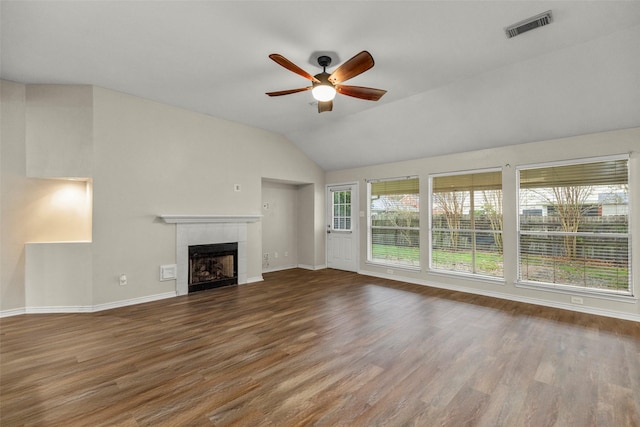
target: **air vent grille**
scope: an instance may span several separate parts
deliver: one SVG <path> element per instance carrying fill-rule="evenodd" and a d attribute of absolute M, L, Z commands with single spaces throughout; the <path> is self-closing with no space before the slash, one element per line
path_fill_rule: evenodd
<path fill-rule="evenodd" d="M 545 12 L 522 21 L 505 28 L 505 31 L 508 38 L 511 38 L 523 33 L 534 29 L 543 26 L 550 24 L 552 21 L 552 15 L 551 10 Z"/>

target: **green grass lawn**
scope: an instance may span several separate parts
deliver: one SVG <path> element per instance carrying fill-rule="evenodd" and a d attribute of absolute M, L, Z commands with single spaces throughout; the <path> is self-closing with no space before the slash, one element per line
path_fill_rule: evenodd
<path fill-rule="evenodd" d="M 619 290 L 627 290 L 629 286 L 628 268 L 596 261 L 573 260 L 537 255 L 527 255 L 520 261 L 524 279 L 536 281 L 592 288 Z M 375 244 L 371 247 L 373 260 L 377 260 L 406 265 L 419 266 L 420 248 Z M 439 250 L 432 250 L 432 265 L 439 269 L 472 273 L 472 254 L 468 251 L 462 252 Z M 502 254 L 495 252 L 485 252 L 477 251 L 475 261 L 476 269 L 475 273 L 499 277 L 503 277 L 503 259 Z"/>
<path fill-rule="evenodd" d="M 385 260 L 410 265 L 419 265 L 420 252 L 419 248 L 413 247 L 396 246 L 377 244 L 372 245 L 372 258 L 375 260 Z"/>

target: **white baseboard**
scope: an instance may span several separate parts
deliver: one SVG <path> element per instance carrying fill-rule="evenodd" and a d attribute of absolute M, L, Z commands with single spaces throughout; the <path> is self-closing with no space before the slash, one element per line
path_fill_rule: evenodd
<path fill-rule="evenodd" d="M 0 312 L 0 317 L 4 317 L 22 314 L 42 314 L 65 313 L 89 313 L 138 304 L 174 297 L 177 295 L 174 291 L 165 293 L 141 297 L 91 306 L 52 306 L 30 307 L 8 310 Z"/>
<path fill-rule="evenodd" d="M 640 322 L 640 315 L 590 307 L 581 306 L 544 300 L 535 298 L 510 295 L 479 289 L 465 287 L 461 286 L 446 284 L 430 280 L 415 279 L 406 277 L 402 277 L 366 271 L 358 271 L 359 274 L 419 285 L 456 291 L 524 303 L 579 312 L 632 321 Z"/>
<path fill-rule="evenodd" d="M 269 268 L 263 270 L 263 273 L 267 273 L 292 269 L 298 267 L 295 265 L 288 265 L 286 266 L 273 267 Z"/>
<path fill-rule="evenodd" d="M 174 290 L 173 292 L 169 292 L 141 297 L 125 300 L 107 303 L 97 305 L 93 306 L 93 311 L 99 311 L 122 307 L 132 305 L 144 303 L 153 301 L 175 297 L 178 296 Z"/>
<path fill-rule="evenodd" d="M 315 270 L 327 269 L 326 264 L 315 266 L 308 265 L 302 264 L 298 264 L 297 267 L 303 269 L 312 270 L 316 271 Z"/>
<path fill-rule="evenodd" d="M 14 308 L 16 309 L 12 309 L 4 310 L 0 311 L 0 318 L 4 317 L 8 317 L 18 315 L 25 314 L 26 312 L 25 308 Z"/>
<path fill-rule="evenodd" d="M 247 279 L 246 283 L 252 283 L 264 281 L 263 277 L 261 274 L 260 276 L 252 277 Z"/>
<path fill-rule="evenodd" d="M 25 313 L 30 314 L 44 314 L 67 313 L 89 313 L 95 311 L 93 306 L 41 306 L 37 307 L 25 307 Z"/>

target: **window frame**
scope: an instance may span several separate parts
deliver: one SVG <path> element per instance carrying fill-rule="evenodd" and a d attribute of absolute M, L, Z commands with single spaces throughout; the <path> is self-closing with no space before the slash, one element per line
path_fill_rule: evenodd
<path fill-rule="evenodd" d="M 504 175 L 502 167 L 491 167 L 487 168 L 429 174 L 428 179 L 428 195 L 429 199 L 428 220 L 428 271 L 433 274 L 437 274 L 447 276 L 461 276 L 470 279 L 501 283 L 505 283 L 504 264 L 504 250 L 502 254 L 503 266 L 502 275 L 496 276 L 475 272 L 471 272 L 441 269 L 433 266 L 433 235 L 434 229 L 433 225 L 434 193 L 434 178 L 448 177 L 479 174 L 496 172 L 500 173 L 501 181 L 500 185 L 502 210 L 501 214 L 504 221 L 504 192 L 503 188 L 502 181 Z M 487 230 L 474 229 L 458 229 L 459 232 L 469 233 L 486 232 Z M 495 234 L 499 234 L 503 239 L 504 233 L 504 222 L 500 231 L 493 230 L 489 232 Z M 477 251 L 474 243 L 472 251 Z M 475 253 L 472 253 L 472 259 L 475 259 Z M 472 203 L 471 208 L 474 208 Z"/>
<path fill-rule="evenodd" d="M 632 265 L 632 203 L 631 160 L 629 154 L 614 155 L 562 160 L 516 166 L 516 270 L 515 285 L 519 287 L 575 295 L 581 295 L 621 301 L 637 301 L 635 287 L 633 282 Z M 522 279 L 521 262 L 521 238 L 522 234 L 521 225 L 521 171 L 526 170 L 586 164 L 620 160 L 625 160 L 627 164 L 626 183 L 627 187 L 628 207 L 627 216 L 628 220 L 626 233 L 606 233 L 607 237 L 623 237 L 627 239 L 628 289 L 625 291 L 582 286 L 560 283 L 553 283 Z M 549 233 L 525 230 L 525 235 L 535 235 L 562 236 L 568 234 L 579 236 L 588 236 L 591 232 L 577 232 L 573 233 L 563 232 Z"/>
<path fill-rule="evenodd" d="M 367 195 L 367 251 L 366 264 L 380 266 L 417 271 L 421 271 L 421 264 L 420 260 L 421 256 L 421 227 L 401 227 L 373 226 L 372 223 L 372 184 L 382 182 L 409 180 L 418 179 L 418 193 L 417 191 L 418 201 L 420 198 L 420 180 L 419 175 L 408 175 L 408 176 L 374 179 L 366 179 Z M 372 231 L 374 228 L 379 229 L 394 229 L 417 230 L 418 234 L 418 250 L 419 256 L 416 264 L 414 265 L 395 262 L 386 262 L 382 260 L 373 258 L 373 238 Z M 418 208 L 418 217 L 420 217 L 420 208 Z"/>

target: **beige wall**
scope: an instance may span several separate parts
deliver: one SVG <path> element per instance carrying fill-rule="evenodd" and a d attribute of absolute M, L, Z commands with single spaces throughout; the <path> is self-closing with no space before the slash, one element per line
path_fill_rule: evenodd
<path fill-rule="evenodd" d="M 86 103 L 86 86 L 47 87 L 39 85 L 35 94 L 47 93 L 47 107 L 61 112 L 38 111 L 46 120 L 32 120 L 26 125 L 29 86 L 2 81 L 3 134 L 2 151 L 2 300 L 0 311 L 25 308 L 24 247 L 39 218 L 29 209 L 30 199 L 37 198 L 45 212 L 60 186 L 84 186 L 90 196 L 90 246 L 78 245 L 72 249 L 56 250 L 54 245 L 45 248 L 36 245 L 29 251 L 42 259 L 29 263 L 30 277 L 38 277 L 37 264 L 50 265 L 51 259 L 62 265 L 80 251 L 91 260 L 91 266 L 78 275 L 66 275 L 55 269 L 57 280 L 75 283 L 55 283 L 56 297 L 44 298 L 30 292 L 29 303 L 49 307 L 71 306 L 85 310 L 84 301 L 89 298 L 93 307 L 143 299 L 175 292 L 175 281 L 159 281 L 159 265 L 175 263 L 176 226 L 159 222 L 156 217 L 162 214 L 261 214 L 263 176 L 286 181 L 311 183 L 314 188 L 324 188 L 324 172 L 289 141 L 280 135 L 100 88 L 91 87 L 91 114 L 68 113 L 69 101 L 78 108 L 78 100 Z M 73 168 L 87 175 L 88 183 L 80 182 L 27 178 L 26 168 L 28 153 L 24 127 L 35 126 L 49 127 L 58 122 L 50 117 L 62 117 L 59 122 L 71 135 L 72 145 L 58 144 L 59 151 L 80 149 L 83 154 L 63 166 L 68 170 Z M 262 225 L 258 223 L 248 224 L 248 278 L 257 280 L 261 279 Z M 38 242 L 85 240 L 86 234 L 60 225 L 68 216 L 62 215 L 45 227 L 48 231 Z M 323 260 L 324 236 L 318 232 L 305 242 L 304 252 L 310 252 L 313 258 Z M 40 156 L 33 164 L 33 176 L 50 176 L 56 174 L 46 156 Z M 90 276 L 89 290 L 78 297 L 78 281 L 86 275 Z M 86 120 L 90 120 L 91 140 L 86 144 L 83 138 Z M 33 137 L 28 145 L 35 148 L 47 140 Z M 128 284 L 120 287 L 118 277 L 123 273 L 128 276 Z M 51 133 L 64 138 L 64 130 L 56 129 Z M 324 206 L 324 199 L 315 197 L 313 202 Z M 324 216 L 313 217 L 314 222 L 324 223 Z M 87 145 L 91 147 L 89 160 L 85 159 Z M 55 156 L 64 160 L 65 156 L 56 150 Z M 234 191 L 234 184 L 240 184 L 241 192 Z M 86 221 L 78 228 L 86 231 Z M 33 135 L 48 133 L 31 131 Z"/>
<path fill-rule="evenodd" d="M 300 234 L 298 213 L 300 209 L 298 192 L 301 186 L 265 180 L 262 184 L 262 243 L 262 252 L 263 258 L 262 267 L 263 271 L 274 271 L 298 266 L 298 235 Z M 265 254 L 268 254 L 268 260 L 264 259 Z"/>
<path fill-rule="evenodd" d="M 27 176 L 51 178 L 58 177 L 90 177 L 92 169 L 92 141 L 93 87 L 85 85 L 26 85 L 26 154 Z"/>
<path fill-rule="evenodd" d="M 420 176 L 421 224 L 428 224 L 428 174 L 500 167 L 503 171 L 504 259 L 505 282 L 501 283 L 465 279 L 459 276 L 432 273 L 428 271 L 427 227 L 422 227 L 421 271 L 416 272 L 394 268 L 392 276 L 387 273 L 387 268 L 366 263 L 367 243 L 367 232 L 365 219 L 361 219 L 360 236 L 360 273 L 412 281 L 416 283 L 431 285 L 566 308 L 640 320 L 640 306 L 636 300 L 618 301 L 584 296 L 584 305 L 570 305 L 570 295 L 516 287 L 517 263 L 516 253 L 517 237 L 515 232 L 517 216 L 516 181 L 516 167 L 520 165 L 628 153 L 632 152 L 630 163 L 632 188 L 631 201 L 634 214 L 631 221 L 633 251 L 632 270 L 636 297 L 640 292 L 640 249 L 638 245 L 640 238 L 640 170 L 640 128 L 601 133 L 507 147 L 434 157 L 346 170 L 328 172 L 326 176 L 327 184 L 357 181 L 361 183 L 361 188 L 366 189 L 366 179 L 416 175 Z M 361 210 L 366 210 L 367 196 L 365 189 L 360 195 Z M 437 143 L 437 141 L 428 141 L 424 143 Z"/>
<path fill-rule="evenodd" d="M 25 304 L 24 273 L 24 244 L 27 238 L 27 230 L 25 224 L 22 220 L 25 214 L 25 196 L 28 186 L 26 175 L 25 152 L 25 86 L 0 80 L 0 99 L 1 103 L 0 118 L 0 253 L 0 310 L 21 309 Z"/>

